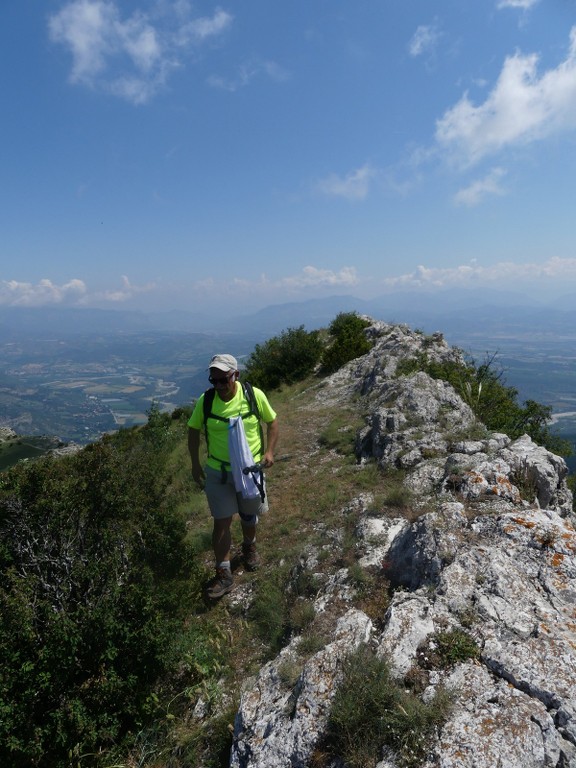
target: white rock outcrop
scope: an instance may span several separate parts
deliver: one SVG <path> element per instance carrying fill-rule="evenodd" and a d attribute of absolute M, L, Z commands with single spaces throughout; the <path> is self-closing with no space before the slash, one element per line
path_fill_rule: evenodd
<path fill-rule="evenodd" d="M 321 741 L 346 654 L 361 643 L 370 643 L 378 654 L 386 657 L 399 681 L 417 672 L 423 682 L 425 699 L 443 686 L 453 690 L 453 713 L 429 746 L 422 768 L 576 768 L 576 534 L 565 461 L 524 437 L 513 441 L 505 435 L 466 436 L 478 427 L 472 410 L 447 383 L 433 380 L 423 373 L 395 378 L 399 361 L 425 353 L 436 361 L 460 359 L 439 335 L 424 337 L 404 327 L 377 323 L 368 331 L 376 344 L 370 353 L 332 376 L 321 395 L 335 400 L 361 394 L 371 406 L 367 425 L 357 439 L 359 457 L 406 470 L 406 486 L 415 494 L 421 515 L 411 523 L 375 509 L 368 494 L 359 494 L 356 504 L 359 565 L 388 580 L 393 590 L 385 613 L 374 622 L 353 606 L 354 588 L 345 568 L 325 580 L 314 601 L 317 613 L 338 616 L 325 646 L 305 660 L 298 655 L 298 636 L 245 687 L 236 720 L 230 765 L 234 768 L 308 768 L 315 748 Z M 452 664 L 440 667 L 426 662 L 435 637 L 441 632 L 464 632 L 479 648 L 476 658 L 456 658 Z M 397 768 L 400 764 L 384 746 L 379 768 Z M 293 666 L 297 682 L 287 681 L 286 664 Z"/>

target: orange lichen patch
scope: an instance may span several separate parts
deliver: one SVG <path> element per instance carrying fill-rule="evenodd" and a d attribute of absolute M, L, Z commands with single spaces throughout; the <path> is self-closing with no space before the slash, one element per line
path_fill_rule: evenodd
<path fill-rule="evenodd" d="M 546 632 L 544 633 L 550 634 L 550 630 L 545 624 L 541 623 L 539 627 L 541 631 Z"/>
<path fill-rule="evenodd" d="M 516 517 L 518 518 L 512 518 L 514 522 L 528 529 L 533 529 L 536 525 L 536 523 L 532 521 L 528 521 L 522 518 Z"/>
<path fill-rule="evenodd" d="M 551 563 L 553 567 L 558 567 L 563 563 L 564 559 L 564 555 L 560 553 L 555 553 L 552 558 Z"/>
<path fill-rule="evenodd" d="M 572 622 L 566 622 L 566 624 L 567 628 L 574 632 L 576 632 L 576 624 Z"/>
<path fill-rule="evenodd" d="M 480 732 L 485 735 L 488 736 L 494 733 L 497 729 L 497 724 L 494 718 L 486 717 L 481 720 L 480 725 Z"/>

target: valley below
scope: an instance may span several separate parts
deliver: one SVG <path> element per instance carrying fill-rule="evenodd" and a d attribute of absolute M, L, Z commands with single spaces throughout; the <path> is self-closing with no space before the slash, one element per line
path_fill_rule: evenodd
<path fill-rule="evenodd" d="M 145 423 L 153 403 L 165 412 L 190 403 L 207 387 L 207 363 L 214 351 L 230 351 L 241 361 L 254 349 L 254 332 L 189 333 L 182 331 L 134 331 L 124 332 L 68 334 L 43 338 L 37 334 L 24 334 L 19 338 L 0 339 L 0 427 L 10 428 L 14 433 L 31 437 L 47 436 L 58 441 L 83 445 L 98 439 L 105 433 Z M 453 324 L 444 334 L 449 344 L 459 347 L 477 363 L 492 359 L 506 384 L 517 389 L 520 403 L 530 399 L 552 407 L 552 430 L 576 446 L 576 345 L 572 335 L 546 334 L 536 337 L 517 328 L 481 334 L 477 329 L 459 329 Z M 576 469 L 576 456 L 567 459 L 572 472 Z"/>

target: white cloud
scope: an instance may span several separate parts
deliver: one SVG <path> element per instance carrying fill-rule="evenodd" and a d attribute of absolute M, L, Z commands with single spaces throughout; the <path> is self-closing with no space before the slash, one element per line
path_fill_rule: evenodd
<path fill-rule="evenodd" d="M 238 290 L 250 292 L 292 290 L 303 290 L 311 288 L 351 287 L 359 283 L 355 267 L 344 267 L 338 271 L 322 269 L 312 266 L 305 266 L 300 273 L 283 277 L 273 280 L 262 274 L 256 279 L 252 280 L 248 278 L 234 278 L 228 288 L 233 292 Z M 202 290 L 206 287 L 205 282 L 200 282 L 195 285 Z"/>
<path fill-rule="evenodd" d="M 410 55 L 416 57 L 434 52 L 440 38 L 440 33 L 436 25 L 420 25 L 409 42 L 408 49 Z"/>
<path fill-rule="evenodd" d="M 351 287 L 358 283 L 355 267 L 343 267 L 340 271 L 336 272 L 329 270 L 321 269 L 311 266 L 305 266 L 300 274 L 293 276 L 284 277 L 278 281 L 278 286 L 286 288 L 295 289 L 314 287 Z"/>
<path fill-rule="evenodd" d="M 519 8 L 525 10 L 527 10 L 536 5 L 540 0 L 499 0 L 497 6 L 499 9 L 504 8 Z"/>
<path fill-rule="evenodd" d="M 107 289 L 90 295 L 86 295 L 82 303 L 87 304 L 107 302 L 116 304 L 126 302 L 143 293 L 148 293 L 154 290 L 156 286 L 153 282 L 142 286 L 137 286 L 131 283 L 129 279 L 126 275 L 122 275 L 121 280 L 122 284 L 120 288 Z"/>
<path fill-rule="evenodd" d="M 262 273 L 254 278 L 244 277 L 236 277 L 225 283 L 219 282 L 218 289 L 222 295 L 226 295 L 238 305 L 248 302 L 247 307 L 253 306 L 254 301 L 263 301 L 270 302 L 270 296 L 275 296 L 275 302 L 298 298 L 302 299 L 308 296 L 356 286 L 360 282 L 354 267 L 345 266 L 338 270 L 323 269 L 308 265 L 297 274 L 274 278 Z M 201 302 L 205 300 L 207 295 L 213 287 L 212 282 L 198 281 L 192 286 L 192 290 Z"/>
<path fill-rule="evenodd" d="M 369 165 L 365 165 L 343 177 L 333 174 L 317 182 L 315 186 L 316 191 L 324 195 L 332 197 L 342 197 L 349 200 L 361 200 L 366 198 L 369 192 L 370 184 L 376 173 L 374 169 Z"/>
<path fill-rule="evenodd" d="M 232 19 L 231 15 L 218 8 L 212 18 L 202 18 L 192 21 L 184 27 L 183 32 L 188 33 L 194 38 L 201 40 L 218 35 L 225 31 Z"/>
<path fill-rule="evenodd" d="M 42 279 L 35 284 L 13 280 L 7 281 L 0 281 L 0 305 L 32 307 L 55 304 L 75 304 L 86 295 L 86 285 L 82 280 L 74 279 L 63 285 L 59 286 L 48 279 Z"/>
<path fill-rule="evenodd" d="M 182 58 L 185 53 L 209 38 L 222 34 L 231 24 L 233 16 L 218 8 L 212 17 L 190 19 L 190 5 L 180 0 L 164 3 L 162 14 L 153 17 L 140 10 L 123 19 L 118 6 L 113 0 L 73 0 L 49 19 L 49 31 L 52 41 L 62 45 L 70 51 L 72 58 L 71 82 L 84 85 L 116 95 L 135 104 L 145 103 L 164 85 L 170 72 L 182 65 Z"/>
<path fill-rule="evenodd" d="M 486 156 L 494 154 L 507 147 L 529 143 L 561 132 L 574 130 L 576 126 L 576 26 L 570 32 L 570 44 L 567 57 L 557 68 L 546 71 L 540 76 L 537 71 L 538 54 L 523 55 L 518 53 L 506 59 L 496 85 L 483 104 L 476 106 L 472 104 L 467 94 L 437 122 L 436 137 L 438 144 L 450 153 L 453 159 L 465 166 L 475 164 Z"/>
<path fill-rule="evenodd" d="M 507 194 L 500 183 L 506 172 L 503 168 L 494 168 L 484 177 L 475 181 L 468 186 L 457 193 L 454 198 L 454 202 L 458 205 L 463 205 L 469 207 L 473 207 L 481 203 L 486 197 L 495 195 L 500 196 Z"/>
<path fill-rule="evenodd" d="M 52 40 L 63 44 L 70 48 L 73 56 L 73 64 L 71 78 L 73 82 L 89 79 L 105 68 L 105 60 L 110 51 L 109 30 L 114 27 L 117 14 L 115 7 L 108 3 L 89 0 L 78 0 L 65 7 L 49 20 L 49 29 Z"/>
<path fill-rule="evenodd" d="M 121 276 L 121 287 L 91 292 L 83 280 L 75 278 L 62 285 L 58 285 L 46 278 L 42 279 L 35 284 L 13 280 L 5 281 L 0 281 L 0 305 L 33 307 L 51 305 L 80 306 L 91 306 L 105 304 L 115 304 L 127 302 L 143 293 L 148 293 L 155 289 L 156 285 L 152 283 L 141 286 L 133 285 L 127 276 Z"/>
<path fill-rule="evenodd" d="M 95 291 L 89 289 L 83 280 L 73 279 L 60 286 L 46 278 L 35 284 L 13 280 L 0 282 L 0 306 L 40 307 L 45 306 L 108 307 L 136 307 L 148 311 L 179 307 L 189 308 L 192 296 L 195 311 L 210 311 L 209 303 L 215 287 L 226 300 L 231 312 L 252 311 L 258 306 L 332 294 L 343 289 L 355 289 L 372 295 L 382 289 L 390 292 L 407 290 L 428 291 L 447 289 L 493 287 L 501 289 L 505 286 L 529 290 L 536 284 L 540 293 L 547 285 L 555 290 L 567 290 L 576 283 L 576 258 L 553 257 L 544 262 L 504 262 L 483 266 L 475 260 L 455 267 L 433 267 L 421 265 L 413 271 L 378 281 L 359 277 L 355 267 L 345 266 L 339 269 L 324 269 L 309 265 L 296 274 L 270 278 L 265 274 L 255 275 L 253 279 L 244 276 L 223 282 L 212 277 L 192 283 L 151 283 L 143 285 L 134 285 L 127 276 L 122 276 L 120 286 Z"/>
<path fill-rule="evenodd" d="M 153 283 L 136 285 L 124 274 L 119 285 L 92 291 L 84 281 L 76 278 L 60 286 L 49 279 L 43 278 L 35 284 L 13 280 L 0 281 L 0 305 L 35 307 L 54 305 L 84 307 L 106 307 L 122 305 L 131 306 L 142 305 L 140 298 L 146 294 L 146 309 L 156 303 L 172 306 L 174 297 L 182 294 L 183 285 Z M 270 295 L 283 296 L 298 294 L 313 290 L 329 290 L 357 285 L 359 281 L 354 267 L 344 267 L 339 270 L 322 269 L 312 266 L 306 266 L 298 274 L 270 279 L 264 274 L 250 278 L 233 278 L 226 282 L 218 281 L 211 277 L 186 286 L 185 293 L 188 297 L 192 292 L 202 305 L 212 293 L 216 283 L 221 294 L 229 296 L 231 300 L 262 299 Z"/>
<path fill-rule="evenodd" d="M 564 258 L 554 257 L 545 262 L 539 263 L 501 262 L 484 267 L 474 261 L 469 264 L 446 268 L 420 266 L 413 272 L 383 280 L 385 287 L 391 289 L 417 289 L 470 287 L 492 283 L 500 286 L 513 283 L 559 279 L 566 280 L 576 279 L 576 258 Z"/>
<path fill-rule="evenodd" d="M 289 79 L 290 76 L 288 72 L 276 63 L 272 61 L 263 61 L 254 59 L 240 65 L 234 75 L 228 78 L 217 75 L 210 76 L 206 82 L 213 87 L 232 92 L 238 91 L 242 88 L 247 86 L 256 78 L 262 75 L 271 80 L 278 82 L 283 82 Z"/>

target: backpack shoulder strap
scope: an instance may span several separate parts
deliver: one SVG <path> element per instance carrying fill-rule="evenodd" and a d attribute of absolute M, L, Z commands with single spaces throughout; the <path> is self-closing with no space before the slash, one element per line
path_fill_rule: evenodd
<path fill-rule="evenodd" d="M 256 398 L 252 384 L 249 382 L 242 383 L 244 396 L 249 405 L 249 411 L 245 416 L 255 415 L 258 421 L 258 425 L 260 442 L 260 452 L 263 453 L 264 449 L 264 438 L 261 420 L 261 416 Z"/>
<path fill-rule="evenodd" d="M 215 394 L 215 390 L 213 387 L 208 389 L 204 392 L 203 407 L 203 412 L 204 426 L 206 426 L 206 422 L 211 413 L 212 409 L 212 405 L 214 400 Z"/>
<path fill-rule="evenodd" d="M 203 405 L 203 417 L 205 438 L 207 447 L 209 443 L 207 421 L 209 417 L 227 421 L 227 419 L 222 419 L 222 417 L 216 416 L 212 413 L 212 407 L 215 395 L 215 390 L 213 387 L 208 389 L 204 392 Z"/>
<path fill-rule="evenodd" d="M 255 414 L 260 422 L 261 417 L 252 384 L 249 382 L 244 382 L 242 385 L 244 393 L 245 398 L 250 406 L 250 411 L 249 415 Z"/>

